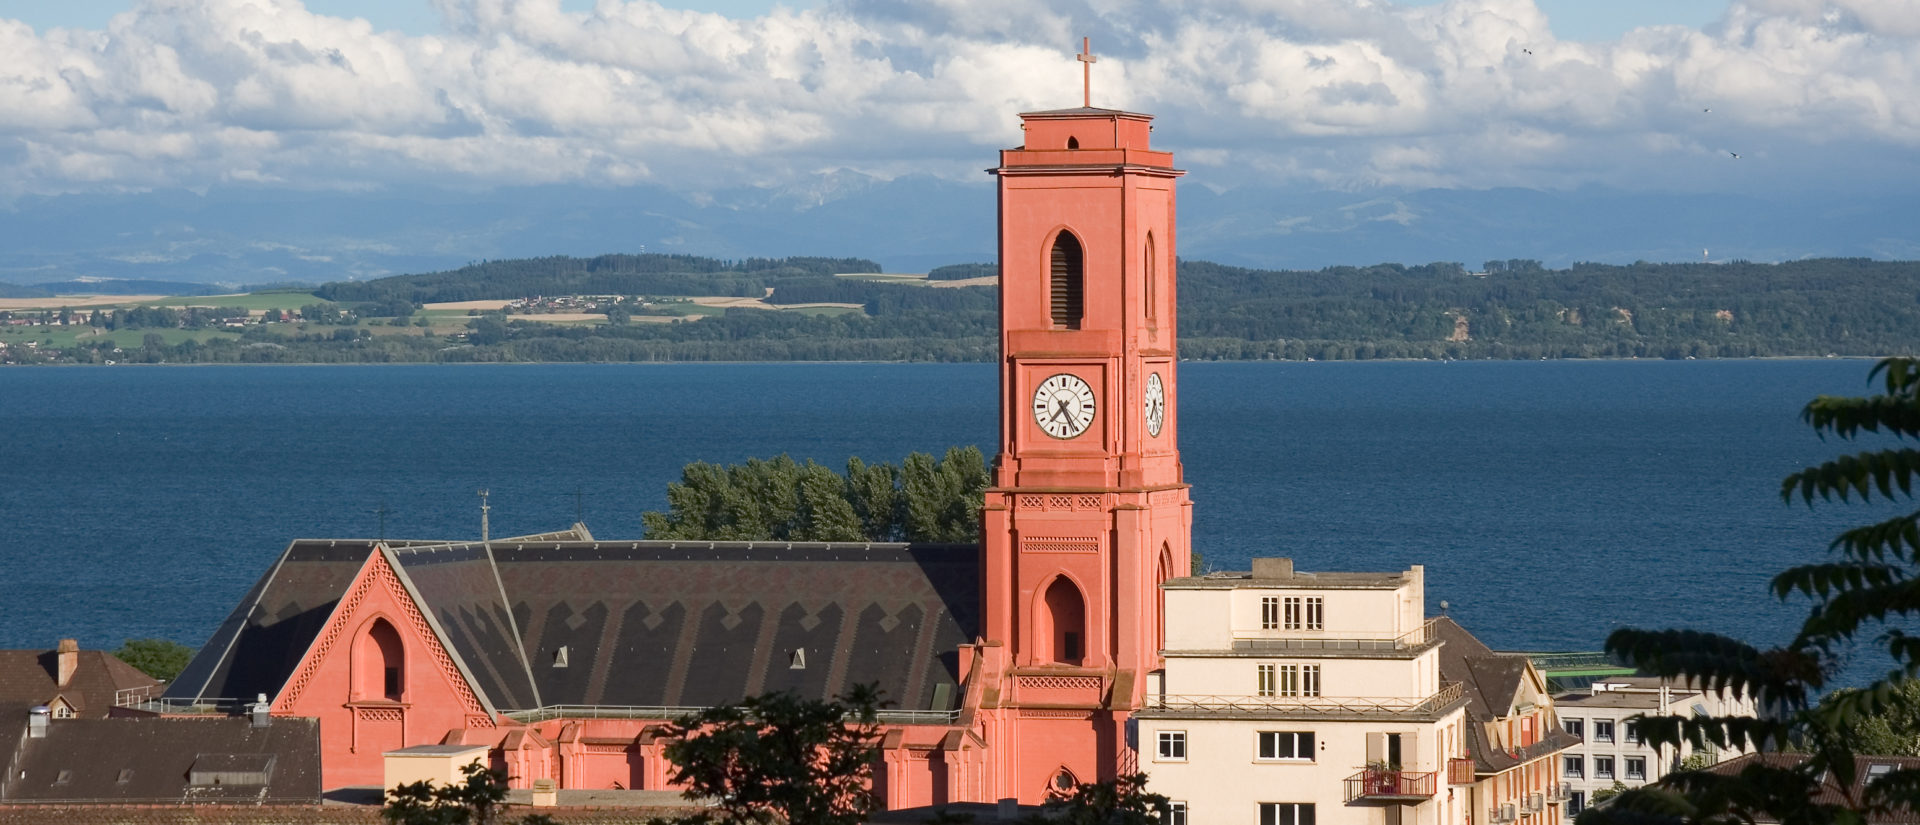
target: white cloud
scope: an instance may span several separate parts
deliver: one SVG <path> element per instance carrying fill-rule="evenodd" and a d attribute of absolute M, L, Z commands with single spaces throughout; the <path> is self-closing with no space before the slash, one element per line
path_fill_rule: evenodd
<path fill-rule="evenodd" d="M 601 0 L 591 12 L 565 12 L 556 0 L 439 0 L 449 35 L 412 37 L 310 12 L 296 0 L 145 0 L 100 31 L 32 28 L 0 20 L 0 194 L 204 186 L 227 182 L 323 189 L 437 181 L 463 187 L 526 183 L 663 184 L 698 193 L 740 184 L 777 184 L 823 170 L 976 176 L 995 148 L 1018 142 L 1016 111 L 1078 103 L 1080 65 L 1067 56 L 1082 31 L 1096 36 L 1095 102 L 1159 114 L 1159 140 L 1231 185 L 1253 182 L 1326 186 L 1742 187 L 1796 180 L 1836 182 L 1835 146 L 1844 145 L 1848 170 L 1879 153 L 1904 172 L 1920 135 L 1920 0 L 1738 0 L 1707 29 L 1644 27 L 1608 44 L 1558 42 L 1532 0 L 1459 0 L 1413 8 L 1376 0 L 928 0 L 911 3 L 858 0 L 745 20 L 662 7 L 646 0 Z M 1731 148 L 1752 159 L 1740 181 L 1706 168 Z M 1863 187 L 1908 184 L 1879 174 L 1852 182 Z"/>

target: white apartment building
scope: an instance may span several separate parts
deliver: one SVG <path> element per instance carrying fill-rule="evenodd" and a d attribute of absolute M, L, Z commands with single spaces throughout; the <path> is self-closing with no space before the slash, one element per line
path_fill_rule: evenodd
<path fill-rule="evenodd" d="M 1756 711 L 1752 698 L 1738 699 L 1651 677 L 1609 677 L 1582 691 L 1558 694 L 1554 698 L 1565 732 L 1582 738 L 1582 744 L 1562 753 L 1561 782 L 1571 791 L 1568 812 L 1577 812 L 1590 803 L 1595 792 L 1615 787 L 1616 782 L 1630 788 L 1660 780 L 1694 752 L 1691 746 L 1684 742 L 1678 747 L 1657 748 L 1644 741 L 1632 717 L 1667 715 L 1753 716 Z M 1745 750 L 1713 751 L 1714 763 L 1744 755 Z"/>
<path fill-rule="evenodd" d="M 1450 825 L 1469 821 L 1467 796 L 1449 784 L 1449 768 L 1465 785 L 1476 781 L 1463 745 L 1466 697 L 1461 683 L 1442 683 L 1438 640 L 1425 614 L 1423 568 L 1417 565 L 1402 573 L 1297 573 L 1289 559 L 1254 559 L 1252 573 L 1222 573 L 1165 581 L 1165 669 L 1149 676 L 1147 706 L 1136 713 L 1140 768 L 1150 775 L 1149 788 L 1174 800 L 1173 825 Z"/>

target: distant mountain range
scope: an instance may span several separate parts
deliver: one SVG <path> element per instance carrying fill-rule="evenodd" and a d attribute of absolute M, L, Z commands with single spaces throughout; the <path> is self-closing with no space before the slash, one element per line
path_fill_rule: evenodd
<path fill-rule="evenodd" d="M 137 279 L 83 277 L 70 280 L 25 284 L 0 283 L 0 298 L 30 298 L 60 295 L 152 295 L 185 296 L 218 294 L 227 290 L 213 284 Z"/>
<path fill-rule="evenodd" d="M 996 211 L 991 185 L 909 177 L 886 181 L 842 170 L 779 189 L 745 189 L 692 195 L 655 188 L 528 187 L 475 193 L 432 191 L 369 193 L 290 192 L 236 189 L 22 198 L 0 213 L 0 282 L 41 285 L 95 277 L 231 285 L 283 281 L 321 282 L 443 270 L 490 259 L 644 251 L 721 257 L 854 256 L 879 260 L 889 271 L 912 272 L 947 264 L 994 260 Z M 1438 190 L 1353 193 L 1210 188 L 1206 174 L 1195 172 L 1181 189 L 1179 246 L 1182 257 L 1264 268 L 1314 269 L 1328 265 L 1456 261 L 1476 270 L 1485 259 L 1530 258 L 1555 268 L 1575 262 L 1700 261 L 1704 250 L 1714 260 L 1776 261 L 1825 256 L 1920 259 L 1920 231 L 1911 222 L 1920 194 L 1854 198 L 1785 193 L 1776 198 L 1712 195 L 1673 196 L 1605 190 Z"/>

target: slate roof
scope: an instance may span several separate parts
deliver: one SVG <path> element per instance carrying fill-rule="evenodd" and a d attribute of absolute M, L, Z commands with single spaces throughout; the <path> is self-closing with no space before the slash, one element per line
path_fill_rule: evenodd
<path fill-rule="evenodd" d="M 558 706 L 705 707 L 779 689 L 828 698 L 858 683 L 877 682 L 897 709 L 946 710 L 958 707 L 958 646 L 979 636 L 979 559 L 977 546 L 844 543 L 503 540 L 485 544 L 389 543 L 396 570 L 434 618 L 450 649 L 490 705 L 503 711 Z M 373 551 L 373 542 L 295 542 L 200 653 L 169 695 L 239 698 L 278 691 L 359 568 Z"/>
<path fill-rule="evenodd" d="M 293 541 L 216 630 L 165 693 L 169 698 L 230 699 L 250 701 L 258 694 L 276 695 L 322 628 L 333 609 L 378 544 L 394 548 L 441 545 L 446 542 L 360 539 L 304 539 Z M 538 538 L 583 536 L 584 525 L 569 530 L 542 534 Z"/>
<path fill-rule="evenodd" d="M 116 692 L 121 689 L 156 686 L 161 683 L 109 653 L 97 650 L 81 650 L 77 652 L 77 666 L 69 684 L 63 688 L 58 684 L 58 652 L 51 650 L 0 650 L 0 707 L 24 708 L 47 703 L 57 696 L 63 696 L 81 718 L 105 718 L 113 706 Z"/>
<path fill-rule="evenodd" d="M 1504 716 L 1512 709 L 1515 696 L 1521 690 L 1530 662 L 1524 654 L 1496 653 L 1450 618 L 1443 616 L 1433 622 L 1432 632 L 1443 643 L 1439 654 L 1441 680 L 1463 682 L 1467 717 L 1465 744 L 1479 774 L 1499 773 L 1559 751 L 1578 746 L 1582 740 L 1557 727 L 1550 727 L 1537 742 L 1517 750 L 1504 750 L 1488 739 L 1484 725 Z"/>
<path fill-rule="evenodd" d="M 275 718 L 269 726 L 255 728 L 246 718 L 224 717 L 189 718 L 131 717 L 126 718 L 50 720 L 47 737 L 16 739 L 0 785 L 0 803 L 73 801 L 106 802 L 236 803 L 319 803 L 321 792 L 319 725 L 315 719 Z M 0 714 L 0 726 L 25 727 L 25 713 Z M 213 784 L 206 777 L 213 773 L 243 779 Z"/>

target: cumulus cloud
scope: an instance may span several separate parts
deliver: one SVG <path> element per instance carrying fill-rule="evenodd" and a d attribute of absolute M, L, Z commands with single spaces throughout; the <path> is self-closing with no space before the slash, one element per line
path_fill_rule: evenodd
<path fill-rule="evenodd" d="M 308 11 L 298 0 L 143 0 L 99 30 L 34 29 L 0 19 L 0 195 L 234 184 L 357 189 L 428 182 L 467 187 L 530 183 L 659 184 L 697 192 L 738 185 L 779 185 L 825 171 L 976 177 L 996 148 L 1018 143 L 1017 110 L 1078 105 L 1080 66 L 1067 56 L 1081 32 L 1096 37 L 1095 103 L 1158 114 L 1158 138 L 1210 185 L 1569 187 L 1593 183 L 1640 188 L 1707 189 L 1845 182 L 1871 186 L 1908 181 L 1920 132 L 1920 3 L 1913 0 L 1737 0 L 1707 28 L 1645 27 L 1607 43 L 1560 42 L 1533 0 L 1458 0 L 1411 8 L 1379 0 L 855 0 L 741 20 L 632 0 L 602 0 L 589 12 L 564 11 L 557 0 L 434 0 L 447 21 L 444 35 L 410 36 Z"/>

